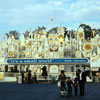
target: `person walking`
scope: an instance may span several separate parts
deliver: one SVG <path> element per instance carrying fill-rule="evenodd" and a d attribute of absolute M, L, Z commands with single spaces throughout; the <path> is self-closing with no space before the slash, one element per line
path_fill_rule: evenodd
<path fill-rule="evenodd" d="M 77 75 L 78 83 L 79 81 L 80 92 L 80 96 L 84 96 L 85 95 L 84 91 L 85 93 L 85 87 L 86 77 L 85 72 L 83 72 L 79 69 L 78 68 L 76 75 Z"/>

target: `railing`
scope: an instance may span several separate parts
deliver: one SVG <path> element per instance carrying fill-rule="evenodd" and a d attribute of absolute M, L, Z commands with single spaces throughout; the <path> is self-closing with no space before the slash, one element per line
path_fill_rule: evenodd
<path fill-rule="evenodd" d="M 60 74 L 61 73 L 48 73 L 47 77 L 42 76 L 41 73 L 37 73 L 37 80 L 40 81 L 44 81 L 51 82 L 52 81 L 52 77 L 55 81 L 57 81 Z M 13 77 L 17 79 L 19 74 L 20 73 L 13 73 L 5 72 L 4 77 Z M 66 77 L 71 77 L 71 79 L 74 79 L 76 75 L 76 73 L 74 72 L 67 72 L 65 73 Z M 32 76 L 33 78 L 33 75 Z"/>
<path fill-rule="evenodd" d="M 48 73 L 47 77 L 43 76 L 42 75 L 38 73 L 37 76 L 37 80 L 40 81 L 38 80 L 47 81 L 51 81 L 53 76 L 55 79 L 55 80 L 59 80 L 58 79 L 59 74 L 53 73 Z"/>
<path fill-rule="evenodd" d="M 61 73 L 48 73 L 48 76 L 46 78 L 42 76 L 42 75 L 38 73 L 37 76 L 37 80 L 46 80 L 51 81 L 52 79 L 52 77 L 54 77 L 56 81 L 57 81 L 60 74 Z M 67 72 L 65 73 L 66 77 L 71 77 L 72 79 L 75 78 L 76 74 L 76 72 Z"/>

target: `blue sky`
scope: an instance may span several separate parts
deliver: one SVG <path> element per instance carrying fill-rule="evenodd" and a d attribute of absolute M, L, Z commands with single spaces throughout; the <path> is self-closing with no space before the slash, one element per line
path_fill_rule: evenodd
<path fill-rule="evenodd" d="M 100 28 L 100 0 L 0 0 L 0 36 L 1 36 L 5 35 L 3 34 L 10 31 L 11 30 L 17 30 L 22 33 L 30 28 L 34 29 L 35 27 L 40 26 L 45 26 L 49 29 L 51 26 L 51 24 L 50 21 L 52 15 L 54 19 L 54 25 L 52 26 L 60 26 L 60 23 L 62 23 L 62 25 L 68 27 L 68 29 L 73 29 L 71 28 L 77 29 L 81 21 L 81 23 L 83 23 L 91 25 L 91 26 L 96 28 Z M 94 27 L 93 25 L 94 23 Z"/>

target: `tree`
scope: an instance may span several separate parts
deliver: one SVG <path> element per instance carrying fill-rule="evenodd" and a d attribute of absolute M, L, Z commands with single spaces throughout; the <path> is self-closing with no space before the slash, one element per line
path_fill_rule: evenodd
<path fill-rule="evenodd" d="M 57 33 L 57 31 L 58 27 L 54 27 L 56 28 L 51 28 L 48 32 L 48 34 L 52 34 L 50 33 L 55 34 Z"/>
<path fill-rule="evenodd" d="M 27 32 L 26 30 L 24 34 L 23 32 L 23 34 L 25 38 L 26 39 L 29 35 L 30 32 L 27 30 Z"/>
<path fill-rule="evenodd" d="M 90 26 L 85 24 L 81 24 L 79 27 L 80 29 L 80 27 L 84 29 L 85 35 L 85 39 L 90 39 L 92 36 L 92 30 Z"/>
<path fill-rule="evenodd" d="M 5 34 L 8 40 L 8 38 L 14 36 L 16 38 L 14 39 L 19 39 L 20 33 L 18 31 L 14 30 L 15 31 L 10 31 L 9 33 L 5 33 Z"/>
<path fill-rule="evenodd" d="M 98 32 L 100 32 L 100 29 L 98 29 Z"/>

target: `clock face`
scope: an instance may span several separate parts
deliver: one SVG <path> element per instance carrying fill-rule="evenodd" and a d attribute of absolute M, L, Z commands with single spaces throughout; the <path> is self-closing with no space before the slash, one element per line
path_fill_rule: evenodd
<path fill-rule="evenodd" d="M 58 73 L 59 69 L 58 71 L 58 66 L 57 65 L 54 65 L 50 66 L 50 73 Z"/>
<path fill-rule="evenodd" d="M 52 39 L 49 40 L 50 50 L 50 51 L 54 52 L 52 51 L 57 51 L 58 49 L 58 45 L 59 43 L 56 38 Z"/>
<path fill-rule="evenodd" d="M 14 52 L 13 51 L 9 51 L 8 54 L 8 55 L 12 57 L 14 54 Z"/>

